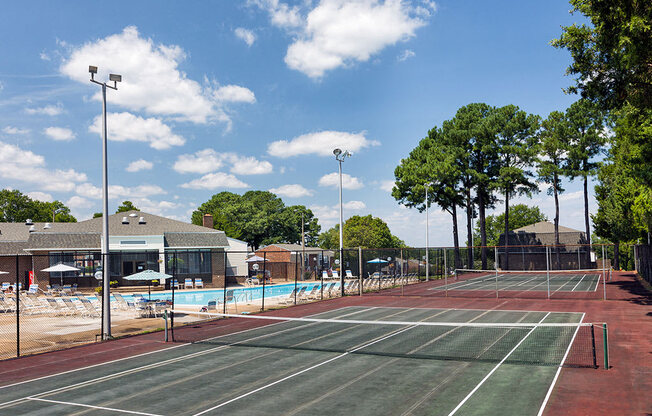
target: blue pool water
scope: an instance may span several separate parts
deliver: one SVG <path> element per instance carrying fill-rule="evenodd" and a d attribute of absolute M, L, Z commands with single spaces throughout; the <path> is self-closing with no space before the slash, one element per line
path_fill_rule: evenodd
<path fill-rule="evenodd" d="M 213 290 L 175 290 L 175 303 L 178 304 L 205 306 L 209 301 L 220 300 L 224 299 L 224 289 L 215 289 Z M 239 302 L 261 299 L 263 296 L 263 286 L 257 286 L 255 287 L 246 287 L 234 289 L 234 297 Z M 288 296 L 295 289 L 295 283 L 266 286 L 264 289 L 265 298 L 280 296 Z M 151 299 L 166 300 L 168 301 L 172 299 L 172 291 L 156 292 L 151 294 Z M 306 286 L 306 292 L 311 291 L 315 286 L 320 287 L 320 282 L 298 282 L 296 286 L 298 290 Z M 135 295 L 122 295 L 127 301 L 132 302 Z M 324 287 L 330 287 L 331 283 L 324 283 Z M 146 291 L 141 294 L 147 298 L 147 293 Z M 339 287 L 339 283 L 336 283 L 335 287 Z M 140 294 L 135 296 L 140 297 Z"/>

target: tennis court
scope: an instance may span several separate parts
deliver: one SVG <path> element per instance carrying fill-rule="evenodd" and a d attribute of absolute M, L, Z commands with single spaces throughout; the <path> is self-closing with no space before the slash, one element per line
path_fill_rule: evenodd
<path fill-rule="evenodd" d="M 431 290 L 497 291 L 546 292 L 553 294 L 559 292 L 596 292 L 603 275 L 599 271 L 593 270 L 561 271 L 503 271 L 469 270 L 456 270 L 456 279 L 449 283 L 431 288 Z"/>
<path fill-rule="evenodd" d="M 174 342 L 168 349 L 0 388 L 0 415 L 136 414 L 141 415 L 167 415 L 348 414 L 365 415 L 428 414 L 537 415 L 542 413 L 562 366 L 594 367 L 596 360 L 592 325 L 582 323 L 583 313 L 562 312 L 373 307 L 356 307 L 341 308 L 299 319 L 262 315 L 213 320 L 208 315 L 176 314 L 176 323 L 193 322 L 174 329 Z"/>

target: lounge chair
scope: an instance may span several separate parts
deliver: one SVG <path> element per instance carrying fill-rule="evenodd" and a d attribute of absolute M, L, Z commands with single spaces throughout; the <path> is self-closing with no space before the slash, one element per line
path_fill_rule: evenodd
<path fill-rule="evenodd" d="M 186 289 L 190 288 L 190 289 L 194 288 L 193 283 L 193 279 L 191 278 L 186 278 L 184 282 L 184 289 Z"/>
<path fill-rule="evenodd" d="M 37 294 L 39 289 L 38 285 L 36 284 L 32 284 L 29 286 L 28 293 Z"/>
<path fill-rule="evenodd" d="M 195 278 L 194 283 L 195 288 L 202 288 L 204 287 L 203 282 L 204 281 L 200 278 Z"/>
<path fill-rule="evenodd" d="M 226 303 L 233 302 L 235 305 L 235 309 L 237 314 L 237 298 L 233 289 L 227 289 L 226 293 L 225 298 Z M 225 306 L 224 300 L 220 300 L 218 299 L 217 301 L 218 307 L 221 302 L 223 306 L 224 304 Z"/>
<path fill-rule="evenodd" d="M 135 305 L 132 303 L 127 302 L 127 301 L 121 294 L 117 293 L 113 293 L 113 296 L 116 302 L 117 308 L 126 310 L 133 309 Z"/>
<path fill-rule="evenodd" d="M 180 289 L 180 285 L 177 279 L 172 279 L 171 283 L 171 287 L 175 289 Z"/>
<path fill-rule="evenodd" d="M 345 273 L 346 278 L 352 279 L 356 277 L 354 275 L 353 277 L 351 270 L 346 270 Z"/>
<path fill-rule="evenodd" d="M 61 289 L 61 295 L 64 296 L 72 296 L 73 294 L 71 285 L 64 285 Z"/>
<path fill-rule="evenodd" d="M 80 309 L 70 298 L 64 297 L 62 300 L 65 306 L 72 311 L 73 311 L 73 314 L 77 315 L 77 314 L 81 315 L 85 315 L 85 309 L 84 311 L 80 310 Z"/>
<path fill-rule="evenodd" d="M 328 272 L 324 270 L 323 272 L 322 270 L 322 278 L 323 280 L 327 280 L 329 279 Z"/>
<path fill-rule="evenodd" d="M 319 285 L 315 285 L 312 289 L 308 294 L 305 294 L 305 291 L 301 299 L 302 301 L 306 301 L 312 299 L 313 299 L 314 295 L 319 293 Z"/>
<path fill-rule="evenodd" d="M 245 280 L 245 286 L 256 286 L 260 284 L 260 280 L 256 277 L 250 277 Z"/>
<path fill-rule="evenodd" d="M 2 282 L 2 291 L 4 292 L 9 288 L 10 284 L 9 282 Z"/>
<path fill-rule="evenodd" d="M 277 302 L 280 304 L 285 305 L 289 304 L 293 304 L 295 300 L 295 294 L 298 294 L 298 292 L 300 289 L 299 290 L 295 288 L 292 291 L 287 297 L 282 298 Z"/>
<path fill-rule="evenodd" d="M 65 306 L 59 303 L 56 299 L 52 298 L 46 298 L 46 300 L 50 306 L 50 310 L 54 313 L 58 315 L 63 315 L 65 316 L 72 315 L 76 312 Z"/>
<path fill-rule="evenodd" d="M 87 316 L 92 317 L 97 317 L 101 316 L 101 311 L 98 310 L 91 301 L 86 298 L 86 297 L 81 296 L 78 298 L 84 308 L 85 308 Z"/>
<path fill-rule="evenodd" d="M 340 278 L 339 276 L 339 272 L 337 270 L 333 270 L 332 274 L 332 278 L 334 279 L 338 279 Z"/>

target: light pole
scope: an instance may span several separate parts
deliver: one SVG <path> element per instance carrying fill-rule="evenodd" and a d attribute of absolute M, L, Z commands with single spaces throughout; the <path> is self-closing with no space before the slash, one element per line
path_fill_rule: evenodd
<path fill-rule="evenodd" d="M 109 240 L 108 211 L 108 175 L 107 152 L 107 127 L 106 96 L 106 87 L 117 90 L 117 82 L 122 82 L 121 75 L 113 74 L 109 74 L 109 81 L 113 81 L 114 85 L 109 85 L 105 82 L 99 82 L 94 80 L 94 76 L 97 72 L 98 68 L 95 66 L 89 66 L 89 72 L 91 76 L 90 81 L 102 87 L 102 161 L 103 183 L 103 230 L 101 247 L 103 280 L 103 287 L 102 291 L 103 299 L 102 306 L 103 310 L 102 325 L 102 338 L 105 340 L 111 338 L 110 299 L 110 277 Z"/>
<path fill-rule="evenodd" d="M 332 151 L 336 159 L 339 163 L 339 203 L 340 207 L 339 218 L 339 240 L 340 262 L 342 265 L 343 253 L 343 214 L 342 191 L 343 186 L 342 179 L 342 163 L 346 157 L 350 157 L 352 155 L 347 150 L 343 151 L 337 148 Z M 344 281 L 344 273 L 340 273 L 341 294 L 342 298 L 345 294 Z M 339 272 L 342 272 L 341 267 Z"/>

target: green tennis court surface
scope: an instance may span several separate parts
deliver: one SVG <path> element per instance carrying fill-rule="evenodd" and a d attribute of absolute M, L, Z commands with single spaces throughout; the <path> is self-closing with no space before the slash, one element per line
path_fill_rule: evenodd
<path fill-rule="evenodd" d="M 449 280 L 448 284 L 431 288 L 430 290 L 436 290 L 493 291 L 497 290 L 508 291 L 540 291 L 545 292 L 549 290 L 551 293 L 562 292 L 595 292 L 602 278 L 601 273 L 586 271 L 565 271 L 561 272 L 555 271 L 549 274 L 544 271 L 537 272 L 525 271 L 497 271 L 463 270 L 458 272 L 456 281 Z"/>
<path fill-rule="evenodd" d="M 211 330 L 220 330 L 222 335 L 189 344 L 176 343 L 166 350 L 1 388 L 0 415 L 114 415 L 118 414 L 159 415 L 332 415 L 336 414 L 379 415 L 413 414 L 418 415 L 537 415 L 545 404 L 562 364 L 591 365 L 587 350 L 586 326 L 553 324 L 582 322 L 583 313 L 570 313 L 482 310 L 347 307 L 312 316 L 320 321 L 271 321 L 255 328 L 236 330 L 237 323 L 246 319 L 226 319 L 179 328 L 175 332 L 176 338 L 190 338 L 196 333 L 209 334 Z"/>

